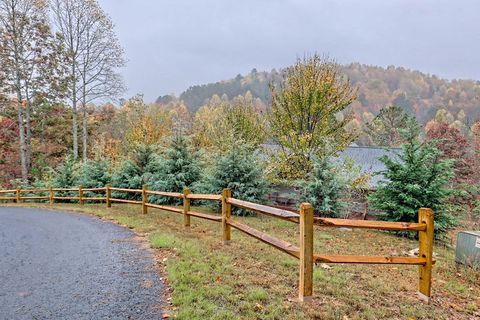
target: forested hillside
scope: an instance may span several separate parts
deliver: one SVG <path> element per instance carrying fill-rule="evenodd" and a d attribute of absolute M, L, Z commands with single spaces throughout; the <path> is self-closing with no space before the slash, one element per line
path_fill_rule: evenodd
<path fill-rule="evenodd" d="M 439 110 L 444 109 L 450 113 L 449 117 L 459 118 L 467 126 L 480 117 L 480 82 L 472 80 L 445 80 L 433 75 L 392 66 L 385 68 L 354 63 L 340 67 L 340 71 L 351 80 L 352 84 L 358 88 L 358 99 L 351 105 L 359 121 L 363 117 L 369 117 L 368 113 L 377 114 L 382 107 L 392 104 L 402 107 L 406 111 L 415 115 L 420 122 L 425 123 L 434 118 Z M 254 69 L 246 76 L 238 75 L 232 79 L 208 84 L 192 86 L 178 96 L 188 107 L 193 113 L 215 94 L 219 96 L 225 95 L 230 99 L 239 95 L 244 95 L 248 90 L 256 98 L 261 99 L 267 106 L 270 99 L 269 83 L 280 83 L 283 71 L 273 70 L 269 72 L 259 72 Z M 158 103 L 168 102 L 171 97 L 167 96 L 162 96 L 157 99 Z"/>

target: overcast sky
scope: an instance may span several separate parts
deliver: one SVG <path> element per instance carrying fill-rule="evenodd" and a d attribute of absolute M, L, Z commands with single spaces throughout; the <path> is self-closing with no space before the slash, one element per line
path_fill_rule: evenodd
<path fill-rule="evenodd" d="M 144 93 L 147 101 L 153 101 L 160 95 L 171 93 L 178 94 L 190 86 L 232 78 L 240 73 L 244 74 L 255 68 L 260 71 L 283 67 L 292 64 L 298 56 L 314 52 L 325 53 L 342 63 L 357 62 L 384 66 L 393 65 L 414 69 L 448 78 L 461 78 L 480 79 L 480 0 L 352 0 L 348 1 L 328 0 L 202 0 L 98 0 L 114 21 L 119 39 L 125 50 L 128 64 L 123 73 L 129 90 L 125 97 L 138 93 Z"/>

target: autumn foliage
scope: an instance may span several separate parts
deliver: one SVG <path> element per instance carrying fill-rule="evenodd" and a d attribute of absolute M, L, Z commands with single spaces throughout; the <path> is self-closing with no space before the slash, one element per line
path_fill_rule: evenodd
<path fill-rule="evenodd" d="M 456 128 L 453 127 L 447 123 L 443 122 L 444 123 L 438 123 L 430 127 L 427 133 L 428 140 L 432 140 L 436 142 L 436 146 L 441 152 L 442 159 L 453 159 L 455 162 L 453 167 L 455 171 L 454 183 L 458 185 L 462 183 L 472 182 L 473 178 L 475 160 L 471 146 L 464 135 Z"/>

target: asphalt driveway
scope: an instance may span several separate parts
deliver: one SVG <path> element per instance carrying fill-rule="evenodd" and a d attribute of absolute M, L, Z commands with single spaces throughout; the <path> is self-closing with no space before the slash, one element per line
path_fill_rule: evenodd
<path fill-rule="evenodd" d="M 129 230 L 109 222 L 79 214 L 40 209 L 0 207 L 0 319 L 161 319 L 161 301 L 163 287 L 155 268 L 155 264 L 151 252 L 134 239 L 134 234 Z"/>

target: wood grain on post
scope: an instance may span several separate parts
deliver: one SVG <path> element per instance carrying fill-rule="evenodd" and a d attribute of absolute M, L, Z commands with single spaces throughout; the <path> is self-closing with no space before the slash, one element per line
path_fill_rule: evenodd
<path fill-rule="evenodd" d="M 20 197 L 21 190 L 22 189 L 18 188 L 16 190 L 16 203 L 20 203 L 21 201 L 21 195 Z"/>
<path fill-rule="evenodd" d="M 422 300 L 429 302 L 431 294 L 432 267 L 433 263 L 433 252 L 434 230 L 434 213 L 432 209 L 426 208 L 420 208 L 418 214 L 419 223 L 425 223 L 427 227 L 425 231 L 419 231 L 418 235 L 419 237 L 419 258 L 423 258 L 427 261 L 425 264 L 419 266 L 419 295 Z"/>
<path fill-rule="evenodd" d="M 191 221 L 190 216 L 188 213 L 190 210 L 190 205 L 191 201 L 188 197 L 188 196 L 190 193 L 190 189 L 188 188 L 184 188 L 183 193 L 183 208 L 184 222 L 184 226 L 186 227 L 190 227 L 190 225 Z"/>
<path fill-rule="evenodd" d="M 231 189 L 225 188 L 222 193 L 222 218 L 223 242 L 224 244 L 228 244 L 231 239 L 231 227 L 228 223 L 231 217 L 231 213 L 232 209 L 231 204 L 227 203 L 227 199 L 232 197 Z"/>
<path fill-rule="evenodd" d="M 147 214 L 148 212 L 148 206 L 147 208 L 146 204 L 148 201 L 146 190 L 147 190 L 147 186 L 145 183 L 142 187 L 142 210 L 143 214 Z"/>
<path fill-rule="evenodd" d="M 300 302 L 306 302 L 311 301 L 313 290 L 313 217 L 313 208 L 311 204 L 307 203 L 302 203 L 300 207 L 300 264 L 299 287 L 299 298 Z"/>
<path fill-rule="evenodd" d="M 83 192 L 83 186 L 79 186 L 79 203 L 80 205 L 84 205 Z"/>
<path fill-rule="evenodd" d="M 108 185 L 106 185 L 106 204 L 107 208 L 110 208 L 111 206 L 111 187 L 108 183 Z"/>
<path fill-rule="evenodd" d="M 54 193 L 52 187 L 49 187 L 49 203 L 52 205 L 54 202 Z"/>

